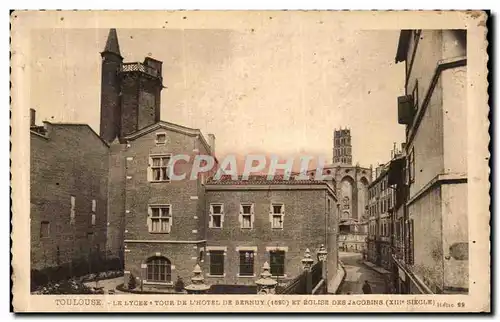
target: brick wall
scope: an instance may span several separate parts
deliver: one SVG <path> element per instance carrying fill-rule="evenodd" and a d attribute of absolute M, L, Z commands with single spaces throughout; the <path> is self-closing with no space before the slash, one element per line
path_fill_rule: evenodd
<path fill-rule="evenodd" d="M 48 133 L 48 138 L 44 138 L 31 132 L 31 154 L 30 159 L 31 167 L 30 206 L 31 244 L 31 263 L 32 269 L 39 269 L 61 265 L 86 255 L 90 248 L 105 251 L 106 227 L 108 160 L 108 148 L 87 125 L 59 125 L 47 123 Z M 90 217 L 92 209 L 92 200 L 96 200 L 96 223 L 94 228 L 89 227 Z M 40 234 L 41 223 L 45 221 L 49 222 L 49 236 L 43 239 Z M 75 196 L 75 217 L 74 224 L 70 224 L 71 202 L 71 196 Z M 94 233 L 93 239 L 86 238 L 89 231 Z"/>
<path fill-rule="evenodd" d="M 107 241 L 106 248 L 109 254 L 114 257 L 119 257 L 123 256 L 123 247 L 125 224 L 125 203 L 126 157 L 125 158 L 126 144 L 115 143 L 110 144 L 109 166 L 108 189 L 108 198 L 107 223 L 108 227 L 107 232 Z"/>
<path fill-rule="evenodd" d="M 281 247 L 286 250 L 285 259 L 285 273 L 289 280 L 302 272 L 301 260 L 307 247 L 310 249 L 315 259 L 317 250 L 321 244 L 327 245 L 326 215 L 327 195 L 327 190 L 276 190 L 271 186 L 266 190 L 228 191 L 222 187 L 208 186 L 206 195 L 207 211 L 210 203 L 224 203 L 224 219 L 223 228 L 208 228 L 207 235 L 207 255 L 206 266 L 208 275 L 209 255 L 209 248 L 214 246 L 227 247 L 225 259 L 225 277 L 207 277 L 208 283 L 213 284 L 219 283 L 230 284 L 252 284 L 256 281 L 254 277 L 238 277 L 239 267 L 239 254 L 236 247 L 256 247 L 254 266 L 254 271 L 256 278 L 262 271 L 262 267 L 265 261 L 269 261 L 269 253 L 265 248 L 272 247 Z M 285 208 L 284 230 L 272 230 L 269 215 L 271 203 L 283 203 Z M 252 230 L 241 229 L 239 219 L 239 209 L 240 203 L 254 203 L 254 225 Z M 332 259 L 336 262 L 337 245 L 330 248 Z M 333 225 L 336 225 L 336 217 L 334 209 L 330 217 L 334 220 Z"/>
<path fill-rule="evenodd" d="M 138 79 L 139 77 L 137 73 L 125 73 L 122 79 L 121 92 L 122 93 L 121 100 L 121 129 L 120 138 L 137 131 L 137 110 L 139 95 L 139 86 Z"/>
<path fill-rule="evenodd" d="M 125 188 L 124 192 L 125 198 L 125 230 L 124 239 L 141 242 L 125 242 L 125 270 L 130 272 L 136 276 L 140 275 L 140 263 L 145 263 L 147 259 L 158 252 L 170 260 L 175 269 L 175 275 L 181 277 L 188 282 L 195 264 L 200 251 L 204 247 L 206 219 L 203 215 L 204 209 L 203 187 L 200 180 L 188 180 L 165 182 L 148 182 L 148 170 L 151 154 L 182 154 L 189 155 L 192 161 L 197 153 L 205 154 L 208 152 L 197 137 L 196 132 L 182 133 L 159 126 L 157 129 L 130 140 L 129 145 L 124 152 L 122 157 L 126 159 Z M 147 225 L 148 209 L 149 204 L 163 204 L 171 206 L 172 218 L 172 225 L 170 233 L 150 233 Z M 193 163 L 179 161 L 174 169 L 176 174 L 186 173 L 190 176 Z M 165 145 L 156 145 L 156 133 L 166 133 L 167 140 Z"/>
<path fill-rule="evenodd" d="M 120 91 L 120 82 L 118 74 L 121 64 L 121 58 L 113 54 L 107 54 L 102 64 L 101 93 L 101 103 L 100 126 L 100 135 L 105 141 L 110 142 L 119 134 L 120 128 L 120 99 L 119 95 Z"/>

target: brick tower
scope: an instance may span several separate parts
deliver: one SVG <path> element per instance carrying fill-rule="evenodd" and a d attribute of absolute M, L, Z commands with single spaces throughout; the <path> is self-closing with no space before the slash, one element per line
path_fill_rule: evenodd
<path fill-rule="evenodd" d="M 334 129 L 334 138 L 333 159 L 333 163 L 339 163 L 343 164 L 352 165 L 352 153 L 351 138 L 351 134 L 350 129 L 339 129 L 341 130 Z"/>
<path fill-rule="evenodd" d="M 101 54 L 102 60 L 101 105 L 101 117 L 100 134 L 103 139 L 109 143 L 118 138 L 120 143 L 124 143 L 124 137 L 141 129 L 160 121 L 160 103 L 162 86 L 162 62 L 149 57 L 145 58 L 143 62 L 124 63 L 120 51 L 116 29 L 111 29 L 109 33 L 105 48 Z"/>
<path fill-rule="evenodd" d="M 106 44 L 103 52 L 101 52 L 102 62 L 101 95 L 100 135 L 106 142 L 110 143 L 117 137 L 120 130 L 120 90 L 119 73 L 122 63 L 123 57 L 121 56 L 118 41 L 116 29 L 111 29 L 109 32 Z"/>

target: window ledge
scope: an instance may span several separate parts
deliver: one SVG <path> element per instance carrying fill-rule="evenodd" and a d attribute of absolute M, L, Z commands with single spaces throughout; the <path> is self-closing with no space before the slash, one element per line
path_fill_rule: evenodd
<path fill-rule="evenodd" d="M 148 281 L 144 280 L 143 283 L 145 285 L 155 285 L 168 286 L 172 286 L 175 284 L 172 282 L 162 282 Z"/>
<path fill-rule="evenodd" d="M 225 273 L 221 275 L 214 275 L 206 274 L 206 277 L 215 278 L 221 278 L 226 277 L 226 273 Z"/>
<path fill-rule="evenodd" d="M 271 227 L 273 231 L 274 230 L 284 230 L 284 229 L 282 226 L 281 228 Z"/>
<path fill-rule="evenodd" d="M 170 180 L 151 180 L 148 182 L 153 183 L 169 183 L 172 181 Z"/>
<path fill-rule="evenodd" d="M 223 227 L 208 227 L 211 229 L 217 229 L 222 230 Z"/>
<path fill-rule="evenodd" d="M 255 274 L 251 275 L 243 275 L 237 274 L 237 277 L 240 278 L 255 278 L 256 276 Z"/>
<path fill-rule="evenodd" d="M 252 227 L 240 227 L 241 229 L 246 230 L 251 230 L 254 228 Z"/>
<path fill-rule="evenodd" d="M 151 234 L 170 234 L 170 232 L 148 232 Z"/>

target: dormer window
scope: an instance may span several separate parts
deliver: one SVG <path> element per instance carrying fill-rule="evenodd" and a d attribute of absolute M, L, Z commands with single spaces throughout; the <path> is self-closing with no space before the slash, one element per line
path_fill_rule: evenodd
<path fill-rule="evenodd" d="M 166 133 L 157 133 L 156 135 L 156 139 L 155 141 L 156 145 L 165 145 L 166 143 Z"/>

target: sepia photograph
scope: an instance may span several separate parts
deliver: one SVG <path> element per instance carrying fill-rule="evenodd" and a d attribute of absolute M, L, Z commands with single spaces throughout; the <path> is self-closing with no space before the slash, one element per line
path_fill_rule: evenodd
<path fill-rule="evenodd" d="M 191 311 L 200 306 L 218 311 L 267 310 L 316 311 L 431 311 L 468 312 L 489 311 L 490 263 L 487 66 L 485 12 L 364 12 L 304 11 L 204 12 L 174 11 L 142 12 L 14 11 L 11 15 L 12 32 L 12 140 L 19 140 L 13 152 L 13 242 L 14 307 L 19 311 Z"/>

